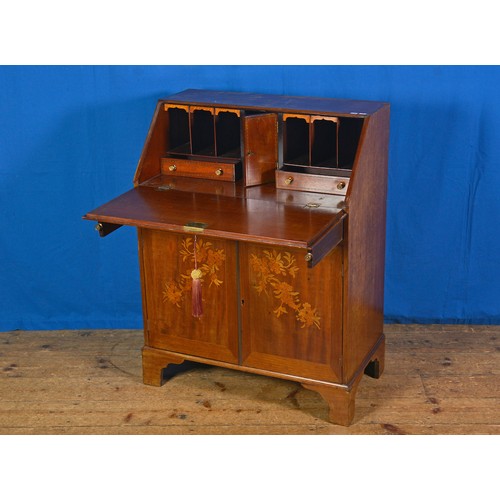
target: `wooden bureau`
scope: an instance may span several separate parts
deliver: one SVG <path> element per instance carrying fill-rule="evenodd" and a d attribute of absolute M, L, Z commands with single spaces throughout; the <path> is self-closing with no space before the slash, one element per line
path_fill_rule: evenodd
<path fill-rule="evenodd" d="M 329 406 L 331 422 L 349 426 L 353 418 L 356 389 L 364 373 L 379 378 L 384 365 L 383 311 L 386 195 L 389 127 L 389 104 L 379 102 L 188 90 L 159 101 L 134 178 L 134 188 L 83 216 L 98 223 L 99 235 L 105 236 L 123 225 L 137 226 L 144 316 L 143 383 L 159 386 L 164 382 L 163 371 L 170 364 L 179 364 L 188 360 L 296 381 L 319 393 Z"/>

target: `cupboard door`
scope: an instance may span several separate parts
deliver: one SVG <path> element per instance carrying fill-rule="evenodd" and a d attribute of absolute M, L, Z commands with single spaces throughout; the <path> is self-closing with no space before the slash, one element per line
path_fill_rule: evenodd
<path fill-rule="evenodd" d="M 242 365 L 282 373 L 332 382 L 341 382 L 342 316 L 342 247 L 337 247 L 314 268 L 308 268 L 304 258 L 304 251 L 289 248 L 247 243 L 241 243 L 240 247 L 242 344 Z"/>
<path fill-rule="evenodd" d="M 278 159 L 278 144 L 277 121 L 277 114 L 267 114 L 247 115 L 244 119 L 244 155 L 245 185 L 250 186 L 257 185 L 273 181 Z"/>
<path fill-rule="evenodd" d="M 141 266 L 143 275 L 143 296 L 145 315 L 146 339 L 147 346 L 234 363 L 238 363 L 238 330 L 236 260 L 235 243 L 227 240 L 210 238 L 200 235 L 196 236 L 196 252 L 198 268 L 203 272 L 202 281 L 202 295 L 203 317 L 195 318 L 192 314 L 192 283 L 191 272 L 194 268 L 194 254 L 195 236 L 190 234 L 180 234 L 156 230 L 140 229 L 139 233 Z"/>

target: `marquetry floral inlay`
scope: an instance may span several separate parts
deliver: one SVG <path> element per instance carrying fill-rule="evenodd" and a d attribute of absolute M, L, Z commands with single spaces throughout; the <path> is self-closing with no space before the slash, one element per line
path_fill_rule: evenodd
<path fill-rule="evenodd" d="M 301 323 L 301 328 L 315 326 L 320 330 L 320 323 L 321 319 L 317 309 L 307 302 L 301 302 L 299 292 L 294 290 L 293 282 L 297 275 L 299 269 L 296 265 L 295 257 L 290 252 L 278 252 L 277 250 L 267 251 L 266 249 L 260 257 L 254 254 L 250 255 L 250 265 L 256 276 L 257 280 L 254 286 L 259 295 L 264 292 L 268 295 L 272 295 L 276 301 L 277 305 L 273 312 L 278 318 L 283 314 L 287 314 L 290 310 L 294 312 L 297 321 Z"/>
<path fill-rule="evenodd" d="M 192 288 L 192 279 L 191 272 L 195 266 L 195 244 L 193 238 L 189 237 L 183 239 L 181 244 L 179 253 L 182 257 L 182 262 L 185 263 L 184 269 L 180 270 L 179 278 L 165 283 L 163 289 L 163 301 L 171 303 L 180 308 L 187 294 Z M 216 249 L 211 243 L 198 238 L 196 241 L 196 255 L 197 265 L 202 274 L 201 279 L 202 283 L 208 283 L 209 289 L 212 285 L 219 286 L 224 282 L 219 279 L 218 274 L 226 258 L 224 249 Z"/>

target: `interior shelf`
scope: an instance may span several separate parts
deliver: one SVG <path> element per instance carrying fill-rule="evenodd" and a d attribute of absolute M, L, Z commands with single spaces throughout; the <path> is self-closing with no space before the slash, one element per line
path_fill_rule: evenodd
<path fill-rule="evenodd" d="M 182 144 L 174 148 L 169 149 L 168 154 L 177 155 L 189 155 L 191 152 L 191 147 L 189 142 Z"/>
<path fill-rule="evenodd" d="M 317 166 L 307 166 L 296 164 L 284 164 L 282 168 L 283 171 L 294 173 L 301 173 L 319 175 L 331 176 L 350 177 L 351 173 L 351 167 L 345 168 L 337 168 Z"/>

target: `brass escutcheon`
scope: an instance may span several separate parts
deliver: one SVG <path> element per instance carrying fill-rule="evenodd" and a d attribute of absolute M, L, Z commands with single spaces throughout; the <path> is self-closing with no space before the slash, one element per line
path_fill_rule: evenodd
<path fill-rule="evenodd" d="M 201 222 L 189 222 L 184 225 L 183 229 L 188 232 L 203 232 L 206 227 L 209 226 L 205 223 Z"/>
<path fill-rule="evenodd" d="M 293 177 L 290 176 L 286 178 L 284 182 L 285 182 L 286 185 L 290 185 L 293 181 L 294 180 Z"/>
<path fill-rule="evenodd" d="M 173 164 L 169 166 L 169 171 L 173 172 L 177 170 L 177 168 L 175 164 Z"/>

